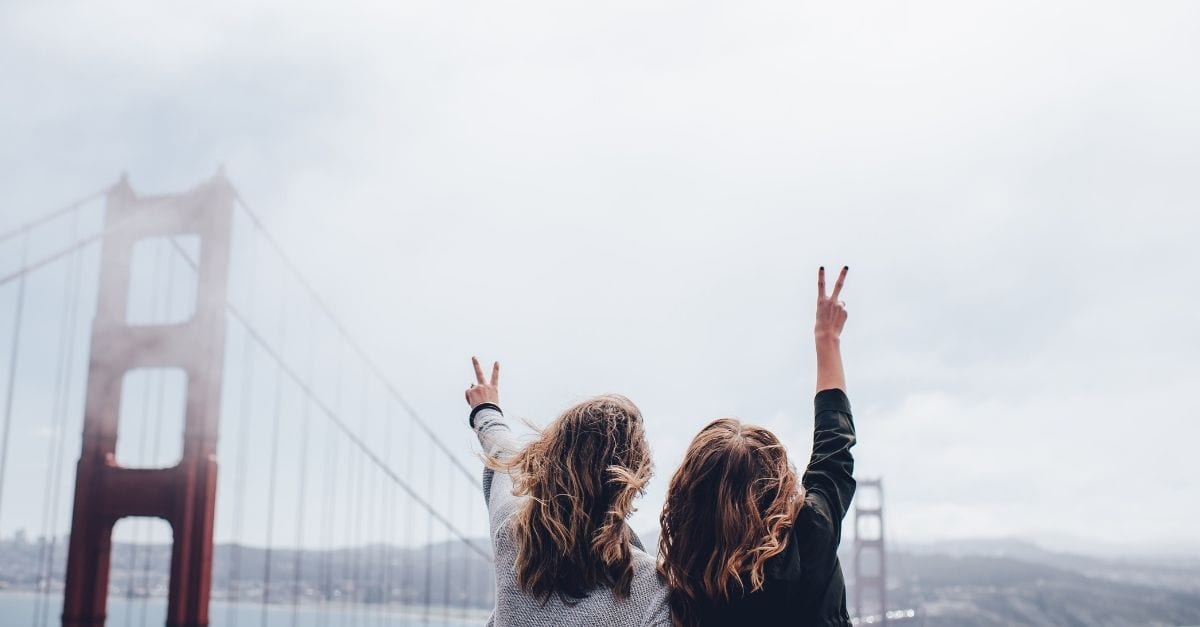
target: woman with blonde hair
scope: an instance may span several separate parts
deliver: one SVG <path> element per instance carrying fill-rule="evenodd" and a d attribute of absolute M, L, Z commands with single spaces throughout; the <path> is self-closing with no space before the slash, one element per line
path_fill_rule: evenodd
<path fill-rule="evenodd" d="M 567 626 L 618 625 L 665 627 L 670 624 L 665 587 L 657 573 L 654 561 L 626 522 L 651 475 L 652 465 L 641 413 L 629 399 L 616 395 L 600 396 L 569 407 L 523 448 L 516 445 L 499 406 L 499 363 L 494 364 L 490 379 L 486 379 L 478 359 L 472 358 L 477 380 L 466 392 L 471 424 L 479 438 L 484 454 L 483 492 L 488 508 L 496 574 L 496 603 L 489 626 Z"/>
<path fill-rule="evenodd" d="M 840 352 L 840 337 L 847 315 L 844 303 L 838 300 L 849 267 L 842 269 L 831 296 L 826 297 L 824 269 L 819 270 L 815 336 L 817 363 L 814 442 L 811 460 L 801 479 L 788 460 L 787 451 L 771 431 L 727 417 L 710 423 L 693 439 L 683 462 L 671 480 L 661 519 L 659 569 L 669 585 L 672 623 L 679 627 L 723 625 L 799 625 L 850 627 L 843 577 L 837 555 L 842 521 L 854 493 L 853 460 L 849 450 L 856 442 Z"/>

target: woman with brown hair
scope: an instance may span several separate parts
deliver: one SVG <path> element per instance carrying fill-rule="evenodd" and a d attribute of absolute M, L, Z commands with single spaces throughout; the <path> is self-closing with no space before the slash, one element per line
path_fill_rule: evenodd
<path fill-rule="evenodd" d="M 466 392 L 471 425 L 480 439 L 484 456 L 483 492 L 488 507 L 496 573 L 496 603 L 489 626 L 566 626 L 619 625 L 664 627 L 670 624 L 666 588 L 656 573 L 655 563 L 626 522 L 651 475 L 652 465 L 640 410 L 627 398 L 611 394 L 584 401 L 567 409 L 523 448 L 517 446 L 498 404 L 499 363 L 494 364 L 490 379 L 486 379 L 478 359 L 472 358 L 477 380 Z"/>
<path fill-rule="evenodd" d="M 849 450 L 856 442 L 840 352 L 840 337 L 847 315 L 844 303 L 838 300 L 849 267 L 842 269 L 831 296 L 826 296 L 823 267 L 819 271 L 815 336 L 817 363 L 814 443 L 811 460 L 801 479 L 789 461 L 786 450 L 771 431 L 727 417 L 710 423 L 693 439 L 683 462 L 671 480 L 661 520 L 659 569 L 669 585 L 672 623 L 679 627 L 722 625 L 799 625 L 850 627 L 843 577 L 837 555 L 842 520 L 854 494 L 853 460 Z"/>

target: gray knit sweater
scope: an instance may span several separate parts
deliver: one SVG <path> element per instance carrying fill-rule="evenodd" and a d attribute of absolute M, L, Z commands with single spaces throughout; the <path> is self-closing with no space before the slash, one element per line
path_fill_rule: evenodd
<path fill-rule="evenodd" d="M 643 550 L 636 538 L 632 553 L 634 569 L 630 597 L 617 601 L 610 589 L 598 589 L 571 605 L 567 605 L 554 594 L 544 603 L 517 587 L 514 567 L 517 549 L 511 530 L 511 519 L 525 497 L 513 496 L 511 478 L 505 473 L 497 474 L 485 468 L 483 476 L 483 490 L 490 517 L 490 530 L 495 562 L 496 605 L 488 625 L 496 627 L 574 627 L 611 626 L 670 627 L 667 587 L 657 577 L 654 558 Z M 476 410 L 472 420 L 475 431 L 485 454 L 503 456 L 516 450 L 516 443 L 500 411 L 489 407 Z"/>

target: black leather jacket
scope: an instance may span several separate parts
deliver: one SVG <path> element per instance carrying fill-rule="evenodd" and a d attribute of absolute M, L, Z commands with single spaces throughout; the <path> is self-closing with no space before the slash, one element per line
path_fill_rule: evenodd
<path fill-rule="evenodd" d="M 856 483 L 853 477 L 853 458 L 849 450 L 855 444 L 855 433 L 849 402 L 843 390 L 833 389 L 819 392 L 815 399 L 815 430 L 812 457 L 802 480 L 806 493 L 786 550 L 766 564 L 766 580 L 762 590 L 721 604 L 701 609 L 702 625 L 781 625 L 847 627 L 851 625 L 847 610 L 844 579 L 837 554 L 841 533 L 841 525 L 855 491 Z"/>

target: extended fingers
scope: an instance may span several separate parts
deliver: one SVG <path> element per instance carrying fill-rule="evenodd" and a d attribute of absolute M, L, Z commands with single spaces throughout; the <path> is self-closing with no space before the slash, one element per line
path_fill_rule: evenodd
<path fill-rule="evenodd" d="M 476 377 L 477 383 L 481 385 L 487 384 L 486 382 L 481 365 L 477 357 L 472 356 L 472 361 Z"/>
<path fill-rule="evenodd" d="M 836 301 L 842 289 L 848 272 L 848 266 L 844 266 L 839 275 L 834 287 L 834 289 L 830 298 Z"/>
<path fill-rule="evenodd" d="M 825 283 L 825 276 L 824 267 L 820 266 L 818 274 L 818 296 L 819 300 L 823 300 L 826 298 Z"/>
<path fill-rule="evenodd" d="M 491 387 L 498 387 L 500 372 L 500 365 L 498 361 L 494 363 L 491 376 Z"/>

